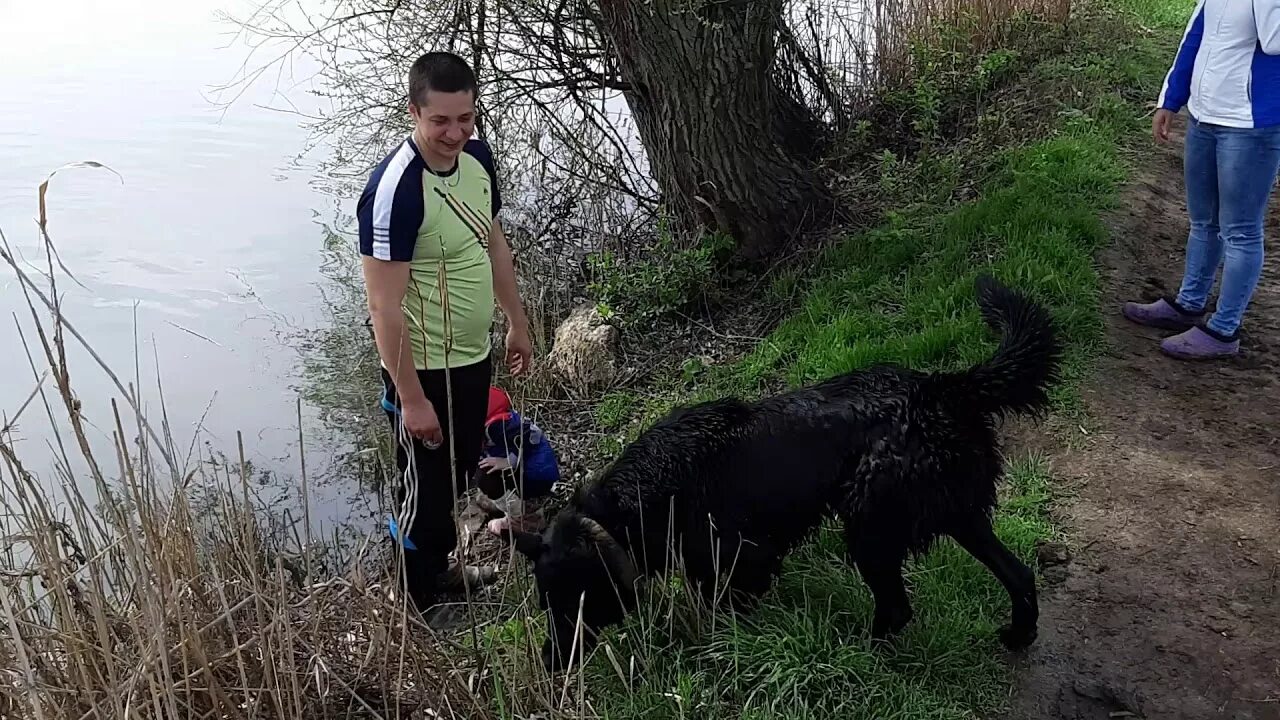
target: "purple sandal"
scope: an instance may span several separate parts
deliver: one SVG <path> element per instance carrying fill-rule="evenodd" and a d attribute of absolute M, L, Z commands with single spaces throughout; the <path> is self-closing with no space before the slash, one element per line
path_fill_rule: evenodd
<path fill-rule="evenodd" d="M 1184 309 L 1173 298 L 1161 298 L 1153 302 L 1145 303 L 1128 302 L 1123 306 L 1122 313 L 1126 319 L 1143 326 L 1174 331 L 1183 331 L 1195 327 L 1199 319 L 1204 316 L 1204 311 L 1192 312 Z"/>
<path fill-rule="evenodd" d="M 1201 327 L 1193 327 L 1183 332 L 1165 339 L 1161 344 L 1161 351 L 1172 358 L 1183 360 L 1210 360 L 1230 357 L 1238 354 L 1240 345 L 1238 337 L 1225 337 Z"/>

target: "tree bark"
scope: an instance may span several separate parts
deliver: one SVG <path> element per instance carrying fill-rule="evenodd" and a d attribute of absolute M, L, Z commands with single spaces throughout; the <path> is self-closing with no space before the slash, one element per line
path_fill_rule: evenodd
<path fill-rule="evenodd" d="M 784 2 L 776 0 L 599 0 L 601 30 L 615 50 L 621 74 L 628 85 L 627 99 L 666 206 L 685 224 L 721 230 L 735 238 L 740 256 L 757 261 L 773 257 L 792 234 L 828 219 L 835 204 L 806 149 L 814 148 L 820 121 L 777 88 L 771 78 Z"/>

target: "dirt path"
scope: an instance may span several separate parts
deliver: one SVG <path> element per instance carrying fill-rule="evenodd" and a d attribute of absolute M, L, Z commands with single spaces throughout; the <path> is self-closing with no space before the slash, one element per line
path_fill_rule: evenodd
<path fill-rule="evenodd" d="M 1117 314 L 1121 302 L 1138 293 L 1151 299 L 1167 288 L 1176 290 L 1182 267 L 1186 227 L 1180 137 L 1174 147 L 1152 150 L 1111 222 L 1115 242 L 1103 258 L 1109 351 L 1085 400 L 1099 427 L 1082 448 L 1058 453 L 1053 466 L 1073 495 L 1062 510 L 1074 553 L 1060 582 L 1045 589 L 1040 641 L 1020 664 L 1023 677 L 1009 718 L 1089 719 L 1114 717 L 1280 719 L 1280 247 L 1280 200 L 1273 200 L 1268 227 L 1268 258 L 1262 282 L 1247 315 L 1242 357 L 1222 365 L 1178 364 L 1158 354 L 1159 333 L 1131 326 Z"/>

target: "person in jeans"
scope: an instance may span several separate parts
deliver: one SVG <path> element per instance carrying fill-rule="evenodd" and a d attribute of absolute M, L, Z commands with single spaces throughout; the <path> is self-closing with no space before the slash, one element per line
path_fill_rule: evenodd
<path fill-rule="evenodd" d="M 1128 302 L 1122 314 L 1135 323 L 1178 332 L 1161 343 L 1162 352 L 1179 359 L 1213 359 L 1235 355 L 1239 350 L 1239 329 L 1263 268 L 1263 222 L 1280 165 L 1280 0 L 1200 0 L 1192 15 L 1164 85 L 1153 122 L 1155 141 L 1166 144 L 1174 115 L 1185 106 L 1189 115 L 1184 164 L 1190 230 L 1186 248 L 1185 271 L 1178 294 L 1148 303 Z M 1223 269 L 1216 307 L 1210 314 L 1207 301 L 1220 263 Z"/>
<path fill-rule="evenodd" d="M 439 591 L 481 585 L 492 579 L 494 573 L 448 561 L 457 546 L 454 506 L 476 467 L 483 441 L 492 371 L 490 336 L 496 303 L 507 317 L 506 362 L 513 376 L 529 369 L 532 349 L 526 316 L 518 293 L 511 252 L 497 217 L 502 205 L 493 160 L 488 144 L 473 138 L 478 86 L 474 72 L 462 58 L 449 52 L 430 52 L 418 57 L 408 72 L 408 109 L 414 129 L 373 169 L 357 205 L 360 251 L 375 341 L 382 366 L 382 404 L 395 434 L 398 474 L 391 530 L 403 551 L 406 594 L 433 627 L 456 625 L 457 615 L 445 606 L 434 606 Z"/>

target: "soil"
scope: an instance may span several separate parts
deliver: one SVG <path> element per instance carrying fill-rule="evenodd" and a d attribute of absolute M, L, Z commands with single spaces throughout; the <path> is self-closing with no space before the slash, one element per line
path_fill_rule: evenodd
<path fill-rule="evenodd" d="M 1070 449 L 1053 451 L 1054 472 L 1065 484 L 1060 520 L 1069 532 L 1068 554 L 1057 548 L 1040 553 L 1045 570 L 1040 640 L 1017 663 L 1020 677 L 1009 719 L 1189 718 L 1280 719 L 1280 262 L 1272 251 L 1246 318 L 1240 358 L 1214 363 L 1181 363 L 1160 355 L 1157 345 L 1163 334 L 1128 324 L 1118 313 L 1123 301 L 1177 290 L 1187 229 L 1179 135 L 1173 144 L 1147 152 L 1119 210 L 1110 218 L 1114 244 L 1101 256 L 1109 347 L 1085 400 L 1094 428 Z M 1280 238 L 1280 202 L 1273 201 L 1268 220 L 1267 239 Z"/>

